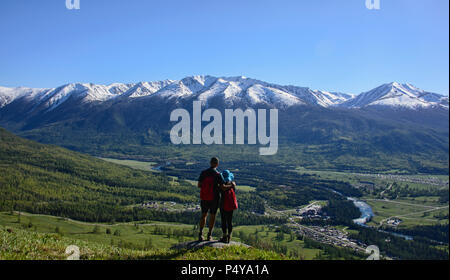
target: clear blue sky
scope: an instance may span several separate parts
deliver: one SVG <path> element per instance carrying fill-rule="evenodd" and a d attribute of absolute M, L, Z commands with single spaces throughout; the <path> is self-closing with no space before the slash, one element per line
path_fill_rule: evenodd
<path fill-rule="evenodd" d="M 281 84 L 290 84 L 318 89 L 358 93 L 391 81 L 408 82 L 427 90 L 449 95 L 449 0 L 381 0 L 381 10 L 367 10 L 364 0 L 222 0 L 81 0 L 81 10 L 66 10 L 65 0 L 0 0 L 0 86 L 54 87 L 71 82 L 88 82 L 106 84 L 113 82 L 131 82 L 181 78 L 192 75 L 205 74 L 220 76 L 245 76 Z"/>

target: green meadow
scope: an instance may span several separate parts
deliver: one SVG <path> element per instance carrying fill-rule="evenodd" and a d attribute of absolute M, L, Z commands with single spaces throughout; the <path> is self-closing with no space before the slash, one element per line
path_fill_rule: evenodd
<path fill-rule="evenodd" d="M 153 169 L 156 165 L 156 162 L 149 162 L 134 160 L 125 160 L 110 158 L 100 158 L 100 159 L 117 164 L 127 166 L 135 169 L 147 171 L 156 171 Z"/>
<path fill-rule="evenodd" d="M 441 224 L 448 223 L 449 208 L 441 205 L 436 205 L 435 199 L 427 197 L 425 198 L 412 200 L 410 199 L 399 199 L 391 201 L 377 200 L 365 200 L 371 206 L 375 216 L 373 218 L 367 225 L 378 226 L 382 220 L 385 224 L 386 219 L 393 217 L 397 217 L 402 220 L 400 227 L 407 227 L 421 225 L 433 225 L 439 223 Z"/>

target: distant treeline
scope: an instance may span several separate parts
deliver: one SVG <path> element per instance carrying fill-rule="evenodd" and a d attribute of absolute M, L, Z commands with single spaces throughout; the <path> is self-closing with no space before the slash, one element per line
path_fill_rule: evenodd
<path fill-rule="evenodd" d="M 449 192 L 448 188 L 417 188 L 409 186 L 408 184 L 404 185 L 400 185 L 394 182 L 390 188 L 383 189 L 384 193 L 383 194 L 384 196 L 389 198 L 394 199 L 398 197 L 414 197 L 431 196 L 435 196 L 439 197 L 439 203 L 449 203 Z"/>
<path fill-rule="evenodd" d="M 436 241 L 448 244 L 449 242 L 449 227 L 448 222 L 447 224 L 427 225 L 410 227 L 406 228 L 402 228 L 395 230 L 390 230 L 397 233 L 417 237 L 422 237 L 427 239 Z"/>
<path fill-rule="evenodd" d="M 361 241 L 366 244 L 373 244 L 379 247 L 382 254 L 392 257 L 408 260 L 449 260 L 449 255 L 447 249 L 443 249 L 437 248 L 427 241 L 416 237 L 414 240 L 406 240 L 401 237 L 394 236 L 391 234 L 385 233 L 362 227 L 358 227 L 358 234 L 351 233 L 350 237 Z"/>

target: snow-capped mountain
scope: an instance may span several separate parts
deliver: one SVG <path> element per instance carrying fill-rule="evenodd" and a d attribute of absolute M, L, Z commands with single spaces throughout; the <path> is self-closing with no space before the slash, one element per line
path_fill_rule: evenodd
<path fill-rule="evenodd" d="M 420 108 L 441 107 L 448 108 L 448 97 L 442 96 L 438 94 L 424 91 L 409 84 L 401 84 L 394 82 L 392 83 L 385 84 L 367 92 L 362 93 L 359 95 L 340 104 L 340 106 L 350 108 L 361 108 L 371 106 L 387 106 L 391 107 Z"/>
<path fill-rule="evenodd" d="M 129 85 L 121 84 L 113 84 L 108 86 L 91 84 L 72 83 L 74 84 L 68 84 L 57 88 L 43 89 L 23 88 L 25 87 L 13 88 L 8 88 L 0 87 L 0 108 L 4 107 L 13 102 L 21 99 L 30 103 L 33 103 L 35 107 L 42 105 L 46 107 L 48 110 L 52 110 L 62 104 L 70 98 L 80 99 L 86 102 L 97 101 L 105 101 L 119 96 L 130 87 Z"/>
<path fill-rule="evenodd" d="M 10 88 L 0 87 L 0 109 L 18 100 L 32 104 L 33 108 L 41 108 L 48 112 L 70 100 L 77 100 L 83 103 L 102 102 L 114 99 L 127 100 L 137 100 L 141 98 L 159 98 L 165 100 L 177 101 L 194 99 L 202 101 L 206 106 L 213 99 L 218 98 L 231 107 L 235 104 L 247 106 L 266 105 L 278 108 L 285 108 L 295 105 L 304 105 L 324 107 L 331 107 L 360 108 L 370 106 L 386 106 L 414 108 L 423 107 L 441 107 L 448 108 L 448 98 L 437 94 L 424 91 L 409 84 L 401 84 L 395 83 L 385 84 L 372 90 L 356 96 L 352 94 L 314 90 L 306 87 L 290 86 L 283 86 L 241 76 L 233 77 L 194 76 L 178 80 L 170 80 L 150 82 L 141 82 L 133 84 L 116 83 L 108 85 L 101 85 L 81 83 L 68 84 L 57 88 L 44 89 L 20 88 Z"/>
<path fill-rule="evenodd" d="M 0 108 L 5 106 L 17 99 L 27 96 L 31 97 L 35 96 L 40 93 L 45 91 L 48 89 L 35 89 L 23 87 L 14 88 L 0 87 Z"/>
<path fill-rule="evenodd" d="M 0 88 L 0 126 L 30 139 L 62 146 L 79 151 L 96 154 L 97 152 L 135 154 L 137 150 L 146 154 L 162 145 L 170 144 L 170 132 L 175 123 L 170 120 L 170 112 L 180 107 L 190 111 L 194 100 L 200 100 L 206 107 L 215 108 L 221 111 L 227 108 L 278 108 L 280 147 L 289 147 L 291 143 L 308 147 L 324 147 L 324 149 L 307 149 L 313 154 L 327 155 L 333 158 L 348 154 L 367 157 L 381 153 L 404 153 L 406 158 L 416 153 L 432 155 L 445 161 L 448 156 L 448 108 L 448 98 L 421 90 L 409 85 L 387 84 L 357 96 L 331 91 L 314 90 L 306 87 L 284 86 L 244 77 L 191 76 L 180 80 L 170 80 L 127 84 L 119 83 L 104 85 L 81 83 L 68 84 L 55 88 L 40 89 L 24 88 Z M 429 169 L 428 172 L 444 172 L 441 170 Z M 406 110 L 397 110 L 398 106 L 409 108 Z M 419 171 L 425 170 L 419 165 Z M 376 105 L 383 105 L 380 109 Z"/>
<path fill-rule="evenodd" d="M 157 97 L 165 99 L 180 99 L 193 98 L 207 104 L 212 97 L 221 97 L 226 104 L 231 105 L 236 103 L 250 106 L 261 104 L 271 105 L 278 108 L 284 108 L 294 105 L 313 105 L 325 107 L 334 106 L 343 102 L 352 97 L 351 95 L 310 89 L 305 87 L 287 86 L 282 86 L 240 76 L 233 77 L 193 76 L 178 80 L 170 80 L 151 82 L 142 82 L 134 84 L 128 84 L 116 83 L 109 85 L 84 84 L 80 83 L 69 84 L 56 88 L 44 89 L 18 88 L 8 88 L 0 87 L 0 107 L 4 107 L 18 99 L 24 99 L 29 102 L 33 102 L 37 106 L 45 106 L 48 110 L 52 110 L 62 104 L 70 98 L 80 100 L 84 102 L 105 101 L 120 97 L 134 99 L 148 97 Z"/>

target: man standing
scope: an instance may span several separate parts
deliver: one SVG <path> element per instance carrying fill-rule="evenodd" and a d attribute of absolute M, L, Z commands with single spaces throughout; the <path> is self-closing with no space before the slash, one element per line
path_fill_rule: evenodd
<path fill-rule="evenodd" d="M 202 215 L 200 221 L 199 241 L 203 241 L 203 229 L 206 223 L 208 212 L 210 213 L 209 224 L 209 230 L 207 240 L 210 241 L 212 240 L 212 231 L 214 227 L 216 215 L 218 209 L 219 203 L 219 192 L 220 188 L 224 183 L 222 178 L 216 169 L 219 164 L 219 158 L 213 157 L 210 162 L 210 168 L 207 169 L 201 172 L 201 174 L 198 180 L 198 186 L 200 189 L 201 209 Z"/>

